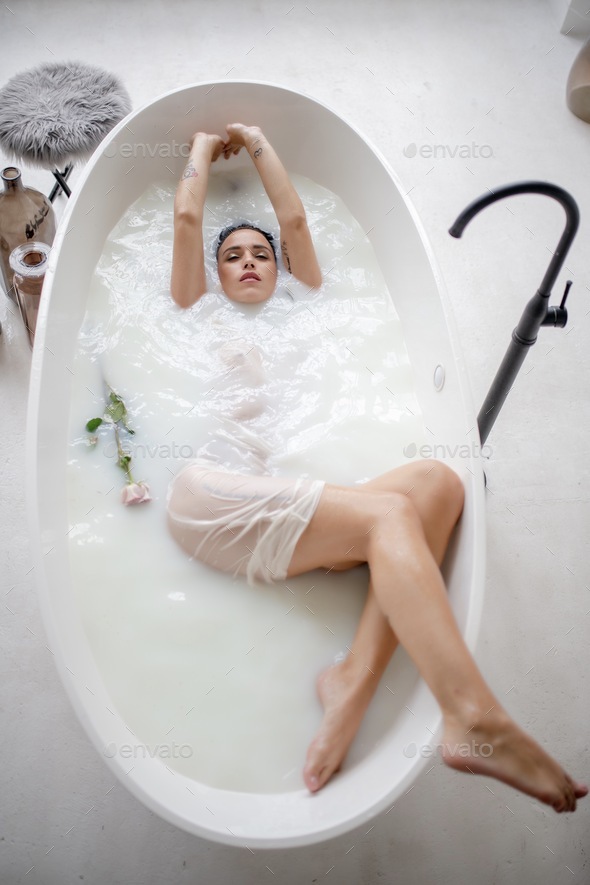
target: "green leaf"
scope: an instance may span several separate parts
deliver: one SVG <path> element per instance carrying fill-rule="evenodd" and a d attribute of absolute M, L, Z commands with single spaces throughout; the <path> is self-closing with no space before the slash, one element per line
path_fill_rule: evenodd
<path fill-rule="evenodd" d="M 128 416 L 126 407 L 123 399 L 112 390 L 110 391 L 109 398 L 111 404 L 107 406 L 106 412 L 111 416 L 112 420 L 116 423 L 120 422 L 127 432 L 133 435 L 135 431 L 130 428 L 128 424 Z"/>
<path fill-rule="evenodd" d="M 128 417 L 125 409 L 124 412 L 120 419 L 120 424 L 124 427 L 126 431 L 132 434 L 135 432 L 128 426 L 127 421 Z"/>
<path fill-rule="evenodd" d="M 103 422 L 103 418 L 93 418 L 87 422 L 86 426 L 86 430 L 92 434 Z"/>
<path fill-rule="evenodd" d="M 111 417 L 114 422 L 118 422 L 125 417 L 126 413 L 125 407 L 122 402 L 118 402 L 108 406 L 106 410 Z"/>

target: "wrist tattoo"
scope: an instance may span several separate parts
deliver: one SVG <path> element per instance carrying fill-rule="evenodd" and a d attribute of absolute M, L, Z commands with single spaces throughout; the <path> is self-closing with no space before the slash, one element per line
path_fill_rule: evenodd
<path fill-rule="evenodd" d="M 194 177 L 198 177 L 198 173 L 196 170 L 192 161 L 189 161 L 183 173 L 181 180 L 182 180 Z"/>
<path fill-rule="evenodd" d="M 253 150 L 253 156 L 254 158 L 258 158 L 262 153 L 262 147 L 260 147 L 255 150 Z M 261 141 L 260 137 L 257 137 L 252 143 L 251 148 L 253 149 L 256 144 Z"/>

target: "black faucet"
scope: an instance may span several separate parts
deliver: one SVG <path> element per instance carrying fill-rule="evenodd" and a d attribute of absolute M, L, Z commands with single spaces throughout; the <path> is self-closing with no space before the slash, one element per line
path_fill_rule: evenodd
<path fill-rule="evenodd" d="M 448 233 L 459 239 L 467 225 L 476 214 L 489 205 L 505 197 L 526 193 L 537 193 L 551 197 L 560 202 L 566 212 L 566 225 L 540 287 L 527 304 L 519 322 L 512 334 L 511 342 L 495 377 L 478 416 L 478 424 L 481 442 L 485 442 L 530 347 L 536 342 L 538 329 L 545 325 L 564 328 L 567 321 L 566 301 L 572 281 L 568 281 L 559 307 L 547 305 L 553 286 L 577 231 L 579 223 L 579 211 L 576 202 L 568 192 L 555 185 L 538 181 L 525 181 L 504 186 L 490 191 L 467 206 L 457 218 Z"/>

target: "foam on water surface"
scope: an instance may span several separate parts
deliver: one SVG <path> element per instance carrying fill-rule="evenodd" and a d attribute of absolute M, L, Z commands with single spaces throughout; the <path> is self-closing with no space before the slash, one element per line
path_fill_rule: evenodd
<path fill-rule="evenodd" d="M 210 292 L 188 311 L 176 307 L 170 296 L 174 185 L 154 184 L 125 214 L 108 238 L 94 274 L 74 365 L 68 464 L 70 562 L 73 587 L 89 642 L 116 710 L 129 728 L 129 745 L 104 748 L 130 760 L 148 754 L 195 780 L 220 788 L 262 793 L 300 789 L 306 749 L 322 717 L 313 686 L 319 672 L 347 652 L 365 599 L 368 576 L 366 565 L 345 573 L 310 572 L 280 585 L 253 587 L 192 560 L 173 542 L 166 527 L 166 491 L 173 474 L 205 444 L 214 444 L 229 416 L 263 439 L 272 450 L 271 473 L 308 476 L 351 486 L 405 463 L 404 448 L 425 438 L 401 327 L 369 241 L 338 197 L 306 178 L 291 176 L 305 205 L 324 278 L 322 289 L 309 291 L 282 270 L 275 295 L 261 306 L 231 303 L 219 289 L 213 247 L 219 230 L 228 223 L 247 219 L 278 235 L 276 220 L 255 171 L 238 168 L 211 175 L 204 231 Z M 125 508 L 118 499 L 123 482 L 111 427 L 101 426 L 95 447 L 87 445 L 86 421 L 103 414 L 109 384 L 125 400 L 134 435 L 124 440 L 133 458 L 134 476 L 149 482 L 153 502 Z M 403 654 L 397 652 L 347 759 L 350 766 L 392 727 L 404 690 L 418 678 Z M 227 363 L 227 352 L 243 341 L 259 353 L 262 375 Z"/>

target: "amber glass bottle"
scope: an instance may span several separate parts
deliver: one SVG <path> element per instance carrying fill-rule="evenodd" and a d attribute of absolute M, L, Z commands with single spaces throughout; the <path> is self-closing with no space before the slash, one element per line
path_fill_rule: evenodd
<path fill-rule="evenodd" d="M 5 189 L 0 194 L 0 266 L 5 293 L 16 302 L 12 279 L 13 274 L 9 262 L 11 252 L 19 245 L 33 241 L 41 241 L 51 247 L 55 234 L 56 226 L 54 210 L 45 195 L 35 189 L 23 186 L 20 170 L 12 165 L 3 169 L 0 175 Z"/>

